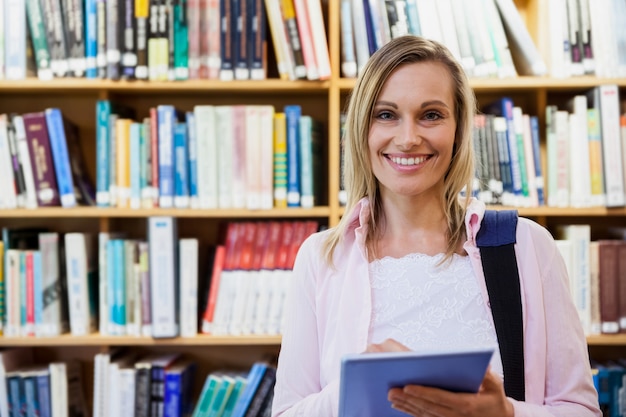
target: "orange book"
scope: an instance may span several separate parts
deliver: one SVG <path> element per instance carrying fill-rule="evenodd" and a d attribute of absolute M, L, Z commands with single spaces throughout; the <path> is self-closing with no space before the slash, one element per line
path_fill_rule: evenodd
<path fill-rule="evenodd" d="M 201 329 L 202 333 L 210 334 L 214 316 L 216 304 L 220 283 L 220 279 L 225 260 L 226 248 L 224 245 L 218 245 L 215 252 L 210 282 L 208 299 L 206 308 L 203 317 Z"/>
<path fill-rule="evenodd" d="M 117 179 L 117 188 L 118 192 L 117 197 L 117 208 L 126 208 L 130 207 L 130 127 L 133 120 L 121 118 L 116 120 L 116 149 L 117 155 L 116 159 Z"/>

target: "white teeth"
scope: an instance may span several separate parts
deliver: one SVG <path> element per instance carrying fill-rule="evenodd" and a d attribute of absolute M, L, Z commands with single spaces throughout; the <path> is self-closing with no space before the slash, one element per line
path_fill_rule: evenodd
<path fill-rule="evenodd" d="M 425 161 L 426 161 L 427 157 L 411 158 L 401 157 L 403 158 L 397 157 L 390 157 L 390 158 L 395 164 L 407 166 L 413 165 L 417 165 Z"/>

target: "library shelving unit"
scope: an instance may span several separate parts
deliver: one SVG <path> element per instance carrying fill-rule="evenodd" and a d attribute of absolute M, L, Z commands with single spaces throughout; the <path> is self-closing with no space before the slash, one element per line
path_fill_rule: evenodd
<path fill-rule="evenodd" d="M 78 126 L 82 148 L 91 176 L 95 180 L 95 104 L 98 99 L 110 99 L 135 108 L 138 118 L 147 116 L 150 107 L 160 104 L 171 104 L 182 110 L 189 110 L 196 104 L 273 104 L 278 110 L 287 104 L 302 104 L 303 114 L 309 114 L 323 122 L 327 140 L 325 152 L 325 192 L 320 205 L 312 209 L 277 209 L 266 211 L 232 210 L 150 209 L 125 209 L 89 207 L 0 210 L 0 226 L 18 227 L 39 226 L 60 232 L 75 232 L 124 231 L 131 237 L 145 238 L 147 218 L 158 214 L 177 217 L 179 237 L 197 237 L 205 243 L 216 243 L 219 223 L 225 220 L 266 219 L 316 219 L 323 225 L 331 227 L 337 224 L 343 212 L 338 200 L 339 172 L 340 114 L 356 81 L 340 77 L 340 1 L 323 0 L 332 72 L 331 79 L 323 81 L 284 81 L 274 78 L 263 81 L 236 81 L 226 82 L 203 80 L 176 82 L 148 82 L 71 79 L 55 79 L 47 82 L 31 79 L 20 81 L 0 81 L 0 113 L 41 111 L 48 107 L 59 107 L 68 118 Z M 199 362 L 204 377 L 208 370 L 237 366 L 245 367 L 264 355 L 279 353 L 280 337 L 249 336 L 235 337 L 199 335 L 193 338 L 155 339 L 136 337 L 107 337 L 94 334 L 86 337 L 63 336 L 50 338 L 0 338 L 0 347 L 34 347 L 38 360 L 45 361 L 78 358 L 85 361 L 85 380 L 89 389 L 93 380 L 93 357 L 98 352 L 118 346 L 126 346 L 141 352 L 178 350 L 189 354 Z M 562 104 L 569 98 L 603 83 L 617 83 L 621 89 L 626 89 L 626 79 L 600 79 L 593 77 L 554 79 L 547 77 L 519 77 L 508 79 L 476 79 L 471 81 L 480 103 L 486 103 L 506 93 L 527 112 L 539 116 L 542 135 L 543 163 L 545 168 L 544 108 L 549 104 Z M 530 209 L 520 209 L 520 214 L 534 219 L 552 231 L 558 224 L 587 223 L 600 230 L 609 226 L 626 226 L 626 209 L 589 208 L 583 209 L 542 207 Z M 626 336 L 589 336 L 588 341 L 592 356 L 616 356 L 620 349 L 626 346 Z M 516 0 L 517 5 L 535 39 L 538 35 L 538 0 Z M 201 245 L 200 260 L 200 273 L 204 273 L 202 250 Z"/>

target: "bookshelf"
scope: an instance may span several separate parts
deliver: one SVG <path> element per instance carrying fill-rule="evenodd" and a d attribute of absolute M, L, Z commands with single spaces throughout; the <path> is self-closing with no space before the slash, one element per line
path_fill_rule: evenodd
<path fill-rule="evenodd" d="M 100 99 L 110 99 L 121 102 L 136 109 L 138 117 L 146 116 L 150 107 L 165 102 L 187 111 L 197 104 L 273 104 L 277 109 L 292 103 L 301 104 L 305 112 L 322 121 L 326 131 L 326 186 L 321 205 L 311 209 L 275 209 L 267 211 L 235 210 L 151 209 L 126 209 L 89 207 L 0 210 L 0 227 L 44 226 L 59 232 L 86 231 L 92 232 L 126 230 L 130 235 L 146 236 L 146 218 L 157 215 L 172 216 L 179 219 L 179 235 L 197 237 L 208 242 L 215 242 L 220 220 L 272 219 L 314 219 L 329 227 L 336 225 L 344 212 L 338 201 L 339 173 L 340 112 L 344 109 L 355 80 L 342 78 L 340 71 L 340 30 L 339 1 L 323 0 L 328 36 L 332 77 L 325 81 L 284 81 L 274 78 L 262 81 L 229 81 L 195 80 L 176 82 L 119 81 L 76 79 L 55 79 L 47 82 L 31 79 L 20 81 L 0 81 L 0 113 L 40 111 L 48 107 L 60 107 L 65 115 L 78 126 L 84 154 L 91 178 L 95 178 L 95 102 Z M 199 374 L 205 376 L 209 370 L 230 365 L 249 366 L 256 359 L 268 354 L 278 354 L 281 337 L 223 336 L 200 335 L 194 338 L 155 339 L 136 337 L 113 337 L 94 334 L 86 337 L 63 336 L 50 338 L 0 338 L 0 347 L 35 347 L 38 359 L 46 360 L 77 357 L 91 364 L 95 353 L 119 346 L 126 346 L 141 351 L 180 350 L 197 359 L 201 366 Z M 545 123 L 543 111 L 548 103 L 564 103 L 568 98 L 601 84 L 615 84 L 626 90 L 626 79 L 606 79 L 586 76 L 561 79 L 522 76 L 510 79 L 472 79 L 471 83 L 481 104 L 507 93 L 528 112 L 539 116 L 542 135 L 543 163 L 545 173 Z M 588 208 L 584 209 L 542 207 L 520 209 L 520 215 L 532 218 L 551 230 L 561 223 L 590 223 L 592 227 L 603 228 L 612 225 L 626 226 L 626 208 Z M 604 336 L 600 335 L 587 338 L 591 355 L 601 357 L 615 355 L 626 347 L 626 335 Z M 539 0 L 517 0 L 517 4 L 535 41 L 539 35 Z M 85 378 L 90 389 L 93 379 L 93 370 L 90 364 L 85 370 Z"/>

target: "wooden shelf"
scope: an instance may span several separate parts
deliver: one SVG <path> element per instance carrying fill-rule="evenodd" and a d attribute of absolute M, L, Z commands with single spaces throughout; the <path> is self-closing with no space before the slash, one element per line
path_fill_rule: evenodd
<path fill-rule="evenodd" d="M 274 93 L 293 93 L 298 95 L 309 92 L 316 93 L 326 93 L 331 85 L 330 81 L 308 81 L 304 80 L 288 81 L 278 79 L 235 81 L 227 82 L 216 80 L 159 81 L 115 81 L 103 79 L 82 79 L 78 78 L 56 79 L 48 81 L 41 81 L 35 78 L 27 78 L 29 79 L 12 81 L 0 80 L 0 92 L 39 93 L 47 91 L 56 92 L 90 93 L 102 91 L 115 92 L 135 92 L 143 94 L 158 93 L 178 93 L 183 92 L 196 93 L 200 92 L 207 93 L 225 93 L 234 94 L 243 93 L 247 95 L 257 92 L 261 94 Z"/>
<path fill-rule="evenodd" d="M 223 336 L 201 335 L 190 338 L 186 338 L 156 339 L 148 337 L 114 336 L 101 336 L 97 334 L 86 336 L 73 336 L 68 334 L 56 337 L 0 337 L 0 347 L 21 347 L 19 346 L 40 347 L 50 346 L 59 347 L 88 346 L 183 346 L 232 346 L 237 345 L 252 346 L 279 345 L 281 342 L 281 336 Z"/>
<path fill-rule="evenodd" d="M 197 209 L 164 209 L 160 208 L 148 209 L 130 209 L 86 207 L 65 208 L 59 207 L 47 207 L 32 209 L 12 209 L 0 210 L 0 219 L 5 218 L 145 218 L 153 216 L 171 216 L 181 218 L 270 218 L 324 218 L 330 216 L 330 209 L 326 205 L 309 209 L 293 208 L 262 210 L 232 209 L 228 210 L 218 209 L 207 210 Z"/>
<path fill-rule="evenodd" d="M 593 335 L 587 336 L 587 344 L 590 346 L 626 346 L 626 334 L 616 334 L 614 335 Z"/>

